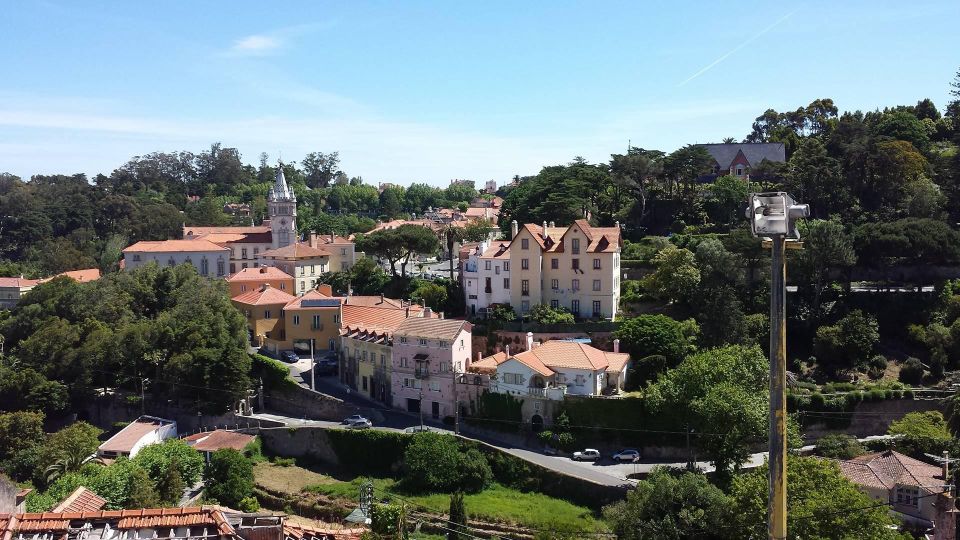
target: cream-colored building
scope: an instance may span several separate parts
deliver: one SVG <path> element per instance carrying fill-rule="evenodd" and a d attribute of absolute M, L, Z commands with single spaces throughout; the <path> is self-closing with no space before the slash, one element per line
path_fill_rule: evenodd
<path fill-rule="evenodd" d="M 579 318 L 615 319 L 620 297 L 620 266 L 621 232 L 619 227 L 594 227 L 581 218 L 568 227 L 528 224 L 520 227 L 514 222 L 509 249 L 511 304 L 518 313 L 525 313 L 538 304 L 544 304 L 556 308 L 565 308 Z"/>
<path fill-rule="evenodd" d="M 172 267 L 184 263 L 193 265 L 201 276 L 212 277 L 226 277 L 230 254 L 230 249 L 203 239 L 186 240 L 140 241 L 122 250 L 124 269 L 129 270 L 154 262 L 161 266 L 168 266 Z"/>
<path fill-rule="evenodd" d="M 315 287 L 320 276 L 330 270 L 330 252 L 325 249 L 311 246 L 305 243 L 295 243 L 287 246 L 265 252 L 260 254 L 260 265 L 272 266 L 278 268 L 294 278 L 294 294 L 301 295 Z"/>
<path fill-rule="evenodd" d="M 28 292 L 40 282 L 37 280 L 26 279 L 22 277 L 0 277 L 0 309 L 11 309 L 16 306 L 22 296 Z"/>
<path fill-rule="evenodd" d="M 347 238 L 338 236 L 332 233 L 327 235 L 319 235 L 314 233 L 310 235 L 309 241 L 309 245 L 326 250 L 330 253 L 328 268 L 329 272 L 345 271 L 351 269 L 356 262 L 356 255 L 354 242 Z"/>

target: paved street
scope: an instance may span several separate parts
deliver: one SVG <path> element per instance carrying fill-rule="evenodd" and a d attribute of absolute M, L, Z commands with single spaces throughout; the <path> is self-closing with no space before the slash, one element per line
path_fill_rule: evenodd
<path fill-rule="evenodd" d="M 598 462 L 576 462 L 567 457 L 547 455 L 539 451 L 510 444 L 485 436 L 476 438 L 530 462 L 560 473 L 570 475 L 603 485 L 616 486 L 630 486 L 636 481 L 626 478 L 632 474 L 648 473 L 658 466 L 684 467 L 686 462 L 648 462 L 628 464 L 617 464 L 608 455 Z M 314 381 L 316 391 L 336 397 L 361 409 L 374 408 L 384 416 L 384 421 L 376 423 L 374 429 L 397 431 L 420 424 L 417 415 L 391 409 L 362 397 L 339 382 L 336 376 L 318 376 Z M 331 427 L 341 427 L 340 422 L 330 421 L 306 420 L 272 414 L 258 413 L 254 417 L 282 422 L 292 425 Z M 288 364 L 293 379 L 306 388 L 310 388 L 310 358 L 302 358 L 297 363 Z M 450 428 L 425 417 L 424 422 L 437 431 L 452 433 Z M 749 468 L 762 464 L 766 453 L 756 453 L 744 467 Z M 713 470 L 708 462 L 698 462 L 697 466 L 706 471 Z"/>

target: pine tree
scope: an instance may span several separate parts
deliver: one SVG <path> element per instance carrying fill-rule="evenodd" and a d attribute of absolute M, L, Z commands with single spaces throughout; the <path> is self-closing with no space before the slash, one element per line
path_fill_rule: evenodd
<path fill-rule="evenodd" d="M 126 509 L 154 508 L 160 505 L 160 499 L 152 481 L 144 470 L 139 467 L 133 467 L 131 471 L 129 482 L 129 490 L 127 495 L 127 499 L 124 505 Z"/>
<path fill-rule="evenodd" d="M 450 495 L 449 522 L 449 528 L 458 532 L 448 532 L 447 537 L 448 540 L 458 540 L 468 537 L 459 533 L 467 531 L 467 517 L 464 504 L 464 496 L 462 491 L 456 491 Z"/>
<path fill-rule="evenodd" d="M 165 504 L 176 506 L 179 502 L 186 486 L 180 473 L 177 460 L 173 460 L 157 483 L 157 492 L 162 502 Z"/>

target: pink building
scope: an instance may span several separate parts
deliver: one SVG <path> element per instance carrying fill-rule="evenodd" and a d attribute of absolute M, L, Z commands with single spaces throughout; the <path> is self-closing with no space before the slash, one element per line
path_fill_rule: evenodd
<path fill-rule="evenodd" d="M 454 415 L 458 389 L 455 383 L 455 375 L 464 373 L 469 365 L 472 345 L 471 334 L 472 325 L 465 321 L 412 317 L 404 320 L 394 333 L 391 382 L 393 407 L 415 413 L 421 412 L 421 401 L 423 414 L 438 419 Z"/>

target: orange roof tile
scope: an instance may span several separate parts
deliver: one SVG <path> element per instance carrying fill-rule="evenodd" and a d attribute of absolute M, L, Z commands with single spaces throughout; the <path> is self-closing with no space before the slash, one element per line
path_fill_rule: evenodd
<path fill-rule="evenodd" d="M 481 256 L 481 258 L 502 259 L 510 259 L 509 242 L 496 242 L 489 247 Z"/>
<path fill-rule="evenodd" d="M 267 266 L 258 266 L 260 267 L 244 268 L 230 276 L 227 281 L 231 282 L 275 280 L 282 279 L 292 279 L 294 278 L 277 267 Z"/>
<path fill-rule="evenodd" d="M 227 232 L 205 233 L 191 236 L 192 239 L 202 239 L 219 244 L 270 244 L 272 241 L 272 233 L 268 231 L 266 232 L 257 232 L 235 233 Z"/>
<path fill-rule="evenodd" d="M 609 365 L 605 352 L 585 344 L 573 342 L 552 340 L 535 347 L 531 350 L 522 352 L 513 357 L 532 368 L 541 364 L 551 369 L 562 368 L 592 370 L 606 370 Z"/>
<path fill-rule="evenodd" d="M 342 308 L 342 324 L 345 329 L 361 329 L 384 332 L 395 332 L 408 317 L 406 308 L 382 306 L 376 307 L 346 304 Z M 418 316 L 422 310 L 410 309 L 410 317 Z"/>
<path fill-rule="evenodd" d="M 101 271 L 97 268 L 89 268 L 91 269 L 86 269 L 67 271 L 56 275 L 46 279 L 40 280 L 41 283 L 49 281 L 57 277 L 65 276 L 81 283 L 98 280 L 101 276 Z"/>
<path fill-rule="evenodd" d="M 328 296 L 315 289 L 311 289 L 302 295 L 293 299 L 285 306 L 285 310 L 313 309 L 324 308 L 338 308 L 342 302 L 342 298 Z M 303 307 L 303 302 L 312 300 L 324 300 L 329 301 L 320 306 L 316 305 Z"/>
<path fill-rule="evenodd" d="M 942 486 L 944 482 L 941 468 L 909 457 L 894 451 L 889 450 L 881 452 L 862 455 L 849 460 L 838 461 L 842 472 L 848 479 L 858 484 L 871 487 L 891 489 L 897 484 L 931 488 Z"/>
<path fill-rule="evenodd" d="M 247 305 L 274 305 L 281 304 L 286 305 L 296 298 L 292 295 L 281 290 L 268 285 L 264 285 L 256 290 L 244 293 L 232 298 L 232 301 Z"/>
<path fill-rule="evenodd" d="M 214 452 L 221 449 L 232 449 L 241 451 L 257 437 L 253 435 L 223 430 L 216 430 L 211 432 L 196 434 L 202 436 L 196 439 L 189 437 L 185 440 L 189 441 L 193 440 L 198 441 L 191 446 L 197 451 L 208 452 Z"/>
<path fill-rule="evenodd" d="M 295 540 L 359 540 L 367 530 L 365 528 L 357 527 L 347 527 L 334 525 L 330 525 L 323 527 L 310 527 L 297 524 L 284 523 L 283 528 L 283 533 L 285 538 Z"/>
<path fill-rule="evenodd" d="M 229 249 L 206 240 L 200 239 L 195 239 L 191 240 L 174 240 L 152 241 L 140 241 L 124 249 L 122 253 L 133 252 L 206 252 L 229 251 Z"/>
<path fill-rule="evenodd" d="M 261 257 L 291 258 L 295 259 L 302 258 L 312 258 L 330 256 L 330 252 L 320 248 L 312 247 L 308 244 L 299 242 L 284 247 L 270 250 L 260 253 Z"/>
<path fill-rule="evenodd" d="M 349 305 L 373 307 L 396 307 L 394 308 L 406 307 L 401 300 L 393 299 L 380 296 L 368 296 L 351 295 L 351 296 L 342 298 L 345 305 Z M 414 306 L 418 308 L 421 306 Z"/>
<path fill-rule="evenodd" d="M 452 341 L 464 330 L 468 332 L 471 330 L 472 326 L 469 322 L 461 320 L 449 319 L 443 319 L 416 317 L 411 317 L 402 321 L 400 325 L 396 330 L 396 334 L 433 339 L 444 339 Z"/>
<path fill-rule="evenodd" d="M 143 416 L 130 423 L 99 446 L 97 451 L 118 452 L 130 452 L 135 444 L 145 435 L 164 426 L 172 424 L 172 421 L 148 416 Z"/>
<path fill-rule="evenodd" d="M 92 491 L 83 486 L 79 486 L 53 509 L 52 512 L 92 512 L 100 510 L 106 505 L 107 501 Z"/>
<path fill-rule="evenodd" d="M 32 287 L 40 283 L 40 280 L 33 280 L 20 277 L 0 277 L 0 287 L 11 288 L 27 288 Z"/>
<path fill-rule="evenodd" d="M 506 361 L 509 358 L 505 352 L 501 351 L 477 361 L 471 363 L 469 367 L 469 371 L 484 372 L 494 372 L 499 365 Z"/>
<path fill-rule="evenodd" d="M 603 352 L 608 362 L 607 372 L 621 372 L 629 360 L 629 354 L 625 353 Z"/>

